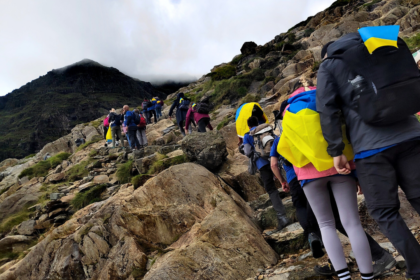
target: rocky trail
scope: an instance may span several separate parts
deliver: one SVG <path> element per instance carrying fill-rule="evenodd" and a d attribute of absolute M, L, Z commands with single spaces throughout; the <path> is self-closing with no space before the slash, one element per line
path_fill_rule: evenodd
<path fill-rule="evenodd" d="M 271 124 L 275 124 L 272 113 L 287 96 L 296 82 L 303 76 L 316 83 L 316 72 L 319 66 L 321 45 L 363 26 L 390 24 L 401 24 L 401 34 L 411 44 L 418 28 L 420 1 L 389 0 L 375 1 L 342 1 L 282 34 L 263 46 L 245 42 L 240 54 L 230 62 L 215 66 L 210 74 L 168 96 L 162 119 L 146 128 L 149 146 L 137 151 L 106 147 L 101 124 L 104 117 L 74 127 L 69 134 L 46 145 L 34 156 L 23 159 L 8 159 L 0 163 L 0 280 L 43 279 L 183 279 L 267 279 L 272 280 L 295 279 L 328 279 L 315 274 L 313 267 L 327 262 L 327 256 L 317 260 L 312 257 L 301 228 L 297 221 L 290 195 L 279 190 L 288 214 L 294 222 L 284 230 L 269 237 L 263 232 L 276 226 L 275 212 L 258 175 L 248 174 L 248 158 L 239 153 L 234 118 L 236 110 L 243 102 L 260 102 Z M 167 118 L 171 101 L 180 91 L 195 101 L 208 100 L 212 107 L 211 122 L 215 130 L 204 134 L 195 132 L 183 138 L 172 120 Z M 399 264 L 380 279 L 404 279 L 405 263 L 368 215 L 362 194 L 359 198 L 359 210 L 364 229 L 397 258 Z M 410 206 L 403 193 L 400 193 L 401 214 L 420 242 L 420 217 Z M 353 276 L 358 278 L 358 269 L 347 238 L 340 235 Z M 74 141 L 79 138 L 86 138 L 87 143 L 77 147 Z M 42 160 L 46 153 L 52 155 L 50 159 Z"/>

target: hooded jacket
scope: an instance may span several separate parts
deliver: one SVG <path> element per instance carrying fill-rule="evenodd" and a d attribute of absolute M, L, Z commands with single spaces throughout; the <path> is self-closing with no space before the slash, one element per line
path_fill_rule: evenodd
<path fill-rule="evenodd" d="M 320 115 L 321 126 L 324 137 L 328 144 L 327 153 L 333 157 L 342 155 L 344 147 L 340 117 L 343 116 L 347 127 L 347 134 L 356 154 L 364 151 L 386 147 L 416 138 L 420 136 L 420 124 L 414 115 L 403 121 L 387 126 L 377 126 L 366 124 L 361 118 L 353 106 L 353 88 L 349 81 L 355 78 L 357 74 L 350 69 L 341 59 L 334 58 L 323 61 L 318 72 L 316 103 L 317 110 Z M 359 37 L 357 33 L 352 33 L 344 36 L 329 46 L 327 50 L 327 56 L 338 55 L 356 45 Z"/>
<path fill-rule="evenodd" d="M 174 110 L 176 109 L 176 120 L 178 124 L 181 124 L 185 119 L 186 121 L 186 117 L 188 110 L 183 110 L 179 109 L 180 103 L 180 99 L 184 97 L 184 96 L 182 93 L 178 95 L 176 100 L 174 100 L 169 112 L 169 116 L 172 116 Z"/>
<path fill-rule="evenodd" d="M 191 107 L 188 111 L 186 117 L 186 124 L 185 126 L 188 131 L 188 129 L 190 124 L 193 116 L 196 123 L 198 123 L 201 119 L 206 118 L 210 119 L 210 116 L 207 114 L 203 114 L 199 113 Z M 207 127 L 211 130 L 213 130 L 213 128 L 210 123 L 209 123 Z"/>

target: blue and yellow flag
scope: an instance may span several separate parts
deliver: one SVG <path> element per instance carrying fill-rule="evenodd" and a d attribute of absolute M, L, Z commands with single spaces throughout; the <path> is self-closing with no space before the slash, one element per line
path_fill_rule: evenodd
<path fill-rule="evenodd" d="M 237 111 L 236 114 L 235 118 L 237 134 L 239 137 L 243 138 L 246 133 L 249 132 L 249 126 L 248 128 L 247 120 L 251 117 L 253 112 L 254 106 L 258 106 L 260 110 L 261 110 L 266 121 L 264 122 L 268 123 L 268 119 L 267 117 L 259 104 L 255 102 L 250 102 L 252 103 L 246 103 L 240 106 Z"/>
<path fill-rule="evenodd" d="M 381 26 L 363 27 L 358 30 L 370 54 L 371 54 L 378 48 L 385 46 L 392 46 L 398 48 L 397 42 L 400 26 L 396 25 L 391 26 Z"/>
<path fill-rule="evenodd" d="M 334 167 L 333 159 L 327 152 L 328 144 L 325 139 L 322 132 L 319 113 L 316 110 L 316 90 L 301 93 L 289 99 L 290 106 L 285 113 L 282 124 L 283 130 L 277 149 L 278 153 L 284 157 L 295 166 L 300 168 L 310 163 L 319 171 L 324 171 Z M 343 152 L 350 161 L 354 158 L 352 147 L 345 136 L 345 129 L 343 126 L 343 141 L 345 145 Z"/>

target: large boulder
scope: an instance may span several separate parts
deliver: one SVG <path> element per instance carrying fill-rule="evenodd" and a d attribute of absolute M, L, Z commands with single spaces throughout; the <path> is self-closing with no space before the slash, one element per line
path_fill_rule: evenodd
<path fill-rule="evenodd" d="M 5 170 L 9 167 L 11 167 L 17 164 L 18 164 L 19 160 L 18 159 L 10 158 L 5 160 L 0 163 L 0 172 L 6 171 Z"/>
<path fill-rule="evenodd" d="M 92 204 L 75 213 L 69 221 L 51 231 L 19 262 L 0 276 L 0 280 L 35 279 L 133 279 L 143 278 L 148 280 L 171 279 L 175 280 L 196 279 L 246 279 L 255 275 L 260 267 L 271 266 L 277 262 L 278 256 L 264 240 L 258 227 L 252 220 L 252 210 L 238 195 L 208 170 L 197 164 L 186 163 L 171 167 L 145 183 L 142 187 L 135 190 L 127 185 L 122 185 L 117 194 L 105 201 Z M 148 265 L 148 258 L 155 260 Z M 161 252 L 157 258 L 155 251 Z"/>
<path fill-rule="evenodd" d="M 256 43 L 251 41 L 252 42 L 245 42 L 241 48 L 241 54 L 245 56 L 253 54 L 256 52 L 257 45 Z"/>
<path fill-rule="evenodd" d="M 236 123 L 232 123 L 224 127 L 219 131 L 222 135 L 225 141 L 226 145 L 226 146 L 229 150 L 233 151 L 238 148 L 238 138 L 236 128 Z"/>
<path fill-rule="evenodd" d="M 192 162 L 196 162 L 210 170 L 215 170 L 222 165 L 226 158 L 228 154 L 226 147 L 226 143 L 222 136 L 222 134 L 216 131 L 213 131 L 205 133 L 193 133 L 185 137 L 182 142 L 182 149 L 188 160 Z"/>

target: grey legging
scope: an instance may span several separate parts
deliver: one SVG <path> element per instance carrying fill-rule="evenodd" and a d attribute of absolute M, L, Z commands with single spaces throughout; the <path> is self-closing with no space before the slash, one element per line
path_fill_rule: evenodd
<path fill-rule="evenodd" d="M 339 238 L 337 234 L 334 217 L 330 202 L 329 192 L 327 188 L 327 183 L 331 183 L 331 189 L 337 204 L 341 222 L 347 233 L 361 273 L 373 273 L 371 252 L 367 238 L 360 221 L 358 210 L 356 188 L 356 183 L 354 178 L 350 176 L 334 176 L 317 179 L 304 185 L 303 189 L 317 219 L 322 235 L 322 239 L 327 252 L 336 271 L 347 269 L 347 266 L 342 246 Z"/>

